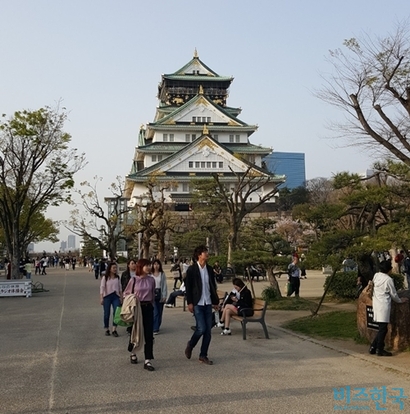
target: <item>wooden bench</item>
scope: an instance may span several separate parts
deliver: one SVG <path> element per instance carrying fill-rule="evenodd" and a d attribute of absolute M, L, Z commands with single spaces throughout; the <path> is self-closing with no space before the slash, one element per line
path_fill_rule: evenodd
<path fill-rule="evenodd" d="M 247 323 L 254 322 L 258 322 L 262 325 L 266 339 L 270 339 L 269 338 L 267 327 L 265 321 L 265 317 L 267 306 L 267 302 L 259 299 L 254 299 L 254 303 L 253 308 L 254 312 L 253 316 L 247 317 L 246 316 L 234 315 L 231 318 L 234 320 L 240 321 L 242 325 L 243 339 L 246 340 L 246 327 Z"/>
<path fill-rule="evenodd" d="M 183 311 L 186 311 L 186 295 L 179 295 L 175 298 L 177 299 L 179 298 L 183 300 Z M 225 296 L 225 292 L 220 290 L 217 290 L 217 293 L 220 303 L 222 302 Z"/>

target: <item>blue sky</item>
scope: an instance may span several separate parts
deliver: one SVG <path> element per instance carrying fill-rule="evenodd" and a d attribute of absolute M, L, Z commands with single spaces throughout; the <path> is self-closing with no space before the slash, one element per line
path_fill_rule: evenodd
<path fill-rule="evenodd" d="M 218 73 L 235 78 L 230 90 L 229 105 L 242 108 L 241 120 L 260 127 L 251 137 L 252 143 L 271 147 L 275 150 L 306 153 L 306 178 L 329 177 L 340 171 L 363 172 L 375 161 L 357 147 L 344 147 L 348 142 L 328 138 L 333 135 L 325 127 L 330 121 L 340 119 L 344 114 L 317 99 L 312 93 L 324 84 L 320 74 L 332 70 L 326 60 L 329 50 L 341 47 L 344 39 L 364 35 L 383 36 L 393 29 L 398 21 L 410 16 L 410 2 L 404 0 L 282 1 L 209 0 L 205 2 L 154 0 L 69 0 L 0 0 L 0 112 L 11 115 L 15 110 L 39 108 L 46 105 L 53 106 L 61 99 L 70 114 L 65 130 L 72 134 L 72 144 L 87 156 L 88 166 L 77 175 L 77 181 L 90 180 L 96 175 L 104 178 L 101 195 L 108 195 L 108 185 L 117 175 L 124 176 L 129 172 L 140 125 L 153 120 L 157 103 L 156 93 L 161 74 L 174 72 L 190 60 L 196 47 L 200 59 Z M 62 208 L 51 213 L 56 220 L 66 208 Z"/>

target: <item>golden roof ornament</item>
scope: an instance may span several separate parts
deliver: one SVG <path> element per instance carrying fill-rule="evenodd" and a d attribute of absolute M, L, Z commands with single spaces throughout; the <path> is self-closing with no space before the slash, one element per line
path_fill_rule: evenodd
<path fill-rule="evenodd" d="M 197 50 L 195 47 L 194 54 L 194 58 L 198 58 L 198 55 Z"/>
<path fill-rule="evenodd" d="M 199 87 L 199 93 L 198 91 L 199 95 L 203 95 L 204 93 L 203 87 L 201 84 Z"/>
<path fill-rule="evenodd" d="M 209 133 L 208 129 L 207 128 L 206 124 L 204 124 L 203 131 L 203 135 L 208 135 Z"/>

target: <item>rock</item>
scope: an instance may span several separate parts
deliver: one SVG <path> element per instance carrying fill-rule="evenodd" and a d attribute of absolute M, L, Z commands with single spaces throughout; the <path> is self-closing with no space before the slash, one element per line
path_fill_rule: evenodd
<path fill-rule="evenodd" d="M 403 351 L 410 348 L 410 303 L 400 304 L 392 301 L 391 315 L 385 342 L 386 344 L 386 348 L 395 351 Z M 367 327 L 367 306 L 372 306 L 372 301 L 367 292 L 364 290 L 359 297 L 357 307 L 357 325 L 360 336 L 365 338 L 370 342 L 372 342 L 378 331 Z M 404 290 L 399 292 L 398 293 L 399 297 L 406 297 L 410 298 L 410 290 Z"/>

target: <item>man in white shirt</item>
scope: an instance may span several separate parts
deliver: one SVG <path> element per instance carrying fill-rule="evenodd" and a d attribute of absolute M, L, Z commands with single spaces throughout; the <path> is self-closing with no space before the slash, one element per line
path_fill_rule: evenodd
<path fill-rule="evenodd" d="M 194 348 L 202 336 L 202 343 L 199 357 L 199 361 L 208 365 L 213 365 L 212 361 L 208 359 L 208 350 L 211 340 L 212 318 L 212 308 L 218 309 L 219 300 L 216 289 L 215 275 L 211 266 L 207 264 L 208 256 L 208 250 L 206 246 L 202 245 L 196 248 L 194 252 L 195 263 L 187 269 L 187 274 L 185 280 L 187 302 L 189 311 L 194 314 L 196 321 L 196 328 L 185 350 L 186 357 L 190 359 Z"/>

